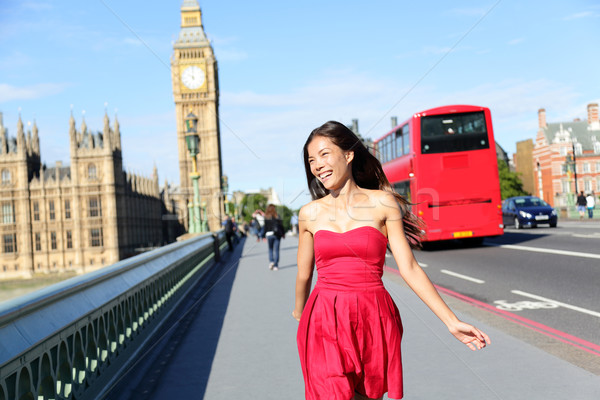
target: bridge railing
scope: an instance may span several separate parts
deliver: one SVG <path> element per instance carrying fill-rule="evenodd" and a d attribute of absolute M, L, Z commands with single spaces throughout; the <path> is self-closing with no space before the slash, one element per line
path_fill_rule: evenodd
<path fill-rule="evenodd" d="M 207 234 L 190 238 L 119 262 L 109 267 L 70 279 L 16 299 L 0 304 L 0 400 L 82 399 L 98 397 L 123 367 L 130 362 L 191 288 L 219 259 L 221 250 L 226 246 L 223 230 L 215 234 Z"/>

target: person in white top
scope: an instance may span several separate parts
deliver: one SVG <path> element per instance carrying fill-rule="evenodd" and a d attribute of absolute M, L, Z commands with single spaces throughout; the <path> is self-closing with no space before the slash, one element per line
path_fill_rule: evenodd
<path fill-rule="evenodd" d="M 588 194 L 586 198 L 587 208 L 588 214 L 588 216 L 591 220 L 593 217 L 593 213 L 595 206 L 595 200 L 593 195 L 592 194 Z"/>

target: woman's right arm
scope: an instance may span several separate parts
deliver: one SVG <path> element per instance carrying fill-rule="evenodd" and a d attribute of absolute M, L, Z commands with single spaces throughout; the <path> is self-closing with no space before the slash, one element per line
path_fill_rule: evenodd
<path fill-rule="evenodd" d="M 299 241 L 297 259 L 297 263 L 298 269 L 296 281 L 295 306 L 292 315 L 299 321 L 310 293 L 314 264 L 314 247 L 313 234 L 307 229 L 308 221 L 306 217 L 307 211 L 305 206 L 299 211 Z"/>

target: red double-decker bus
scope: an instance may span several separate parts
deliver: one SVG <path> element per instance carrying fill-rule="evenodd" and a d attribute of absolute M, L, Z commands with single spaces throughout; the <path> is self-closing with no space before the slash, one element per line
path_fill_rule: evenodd
<path fill-rule="evenodd" d="M 475 242 L 481 242 L 484 237 L 503 234 L 501 200 L 496 151 L 490 110 L 485 107 L 462 105 L 452 105 L 430 109 L 414 114 L 411 118 L 395 127 L 375 142 L 376 153 L 394 190 L 406 197 L 413 205 L 413 212 L 425 221 L 425 242 L 468 238 Z"/>

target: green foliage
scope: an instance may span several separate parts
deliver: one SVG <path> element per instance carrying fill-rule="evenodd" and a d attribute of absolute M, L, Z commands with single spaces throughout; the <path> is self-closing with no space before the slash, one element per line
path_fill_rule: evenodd
<path fill-rule="evenodd" d="M 264 195 L 258 194 L 245 195 L 240 204 L 240 213 L 243 221 L 250 223 L 252 219 L 252 214 L 258 209 L 266 212 L 267 204 L 267 199 Z M 285 231 L 287 231 L 291 229 L 290 219 L 293 214 L 293 210 L 284 205 L 275 206 L 277 213 L 282 220 Z"/>
<path fill-rule="evenodd" d="M 507 164 L 504 160 L 498 159 L 498 168 L 501 192 L 501 198 L 504 199 L 515 196 L 530 195 L 523 190 L 523 185 L 518 173 L 511 172 Z"/>
<path fill-rule="evenodd" d="M 258 194 L 251 194 L 249 195 L 245 195 L 240 204 L 240 212 L 242 219 L 246 222 L 250 223 L 252 219 L 252 214 L 258 209 L 265 211 L 267 204 L 267 199 L 264 195 Z"/>
<path fill-rule="evenodd" d="M 293 211 L 285 205 L 281 205 L 276 207 L 277 208 L 277 212 L 279 216 L 282 220 L 285 232 L 290 231 L 291 227 L 290 221 L 293 214 Z"/>

